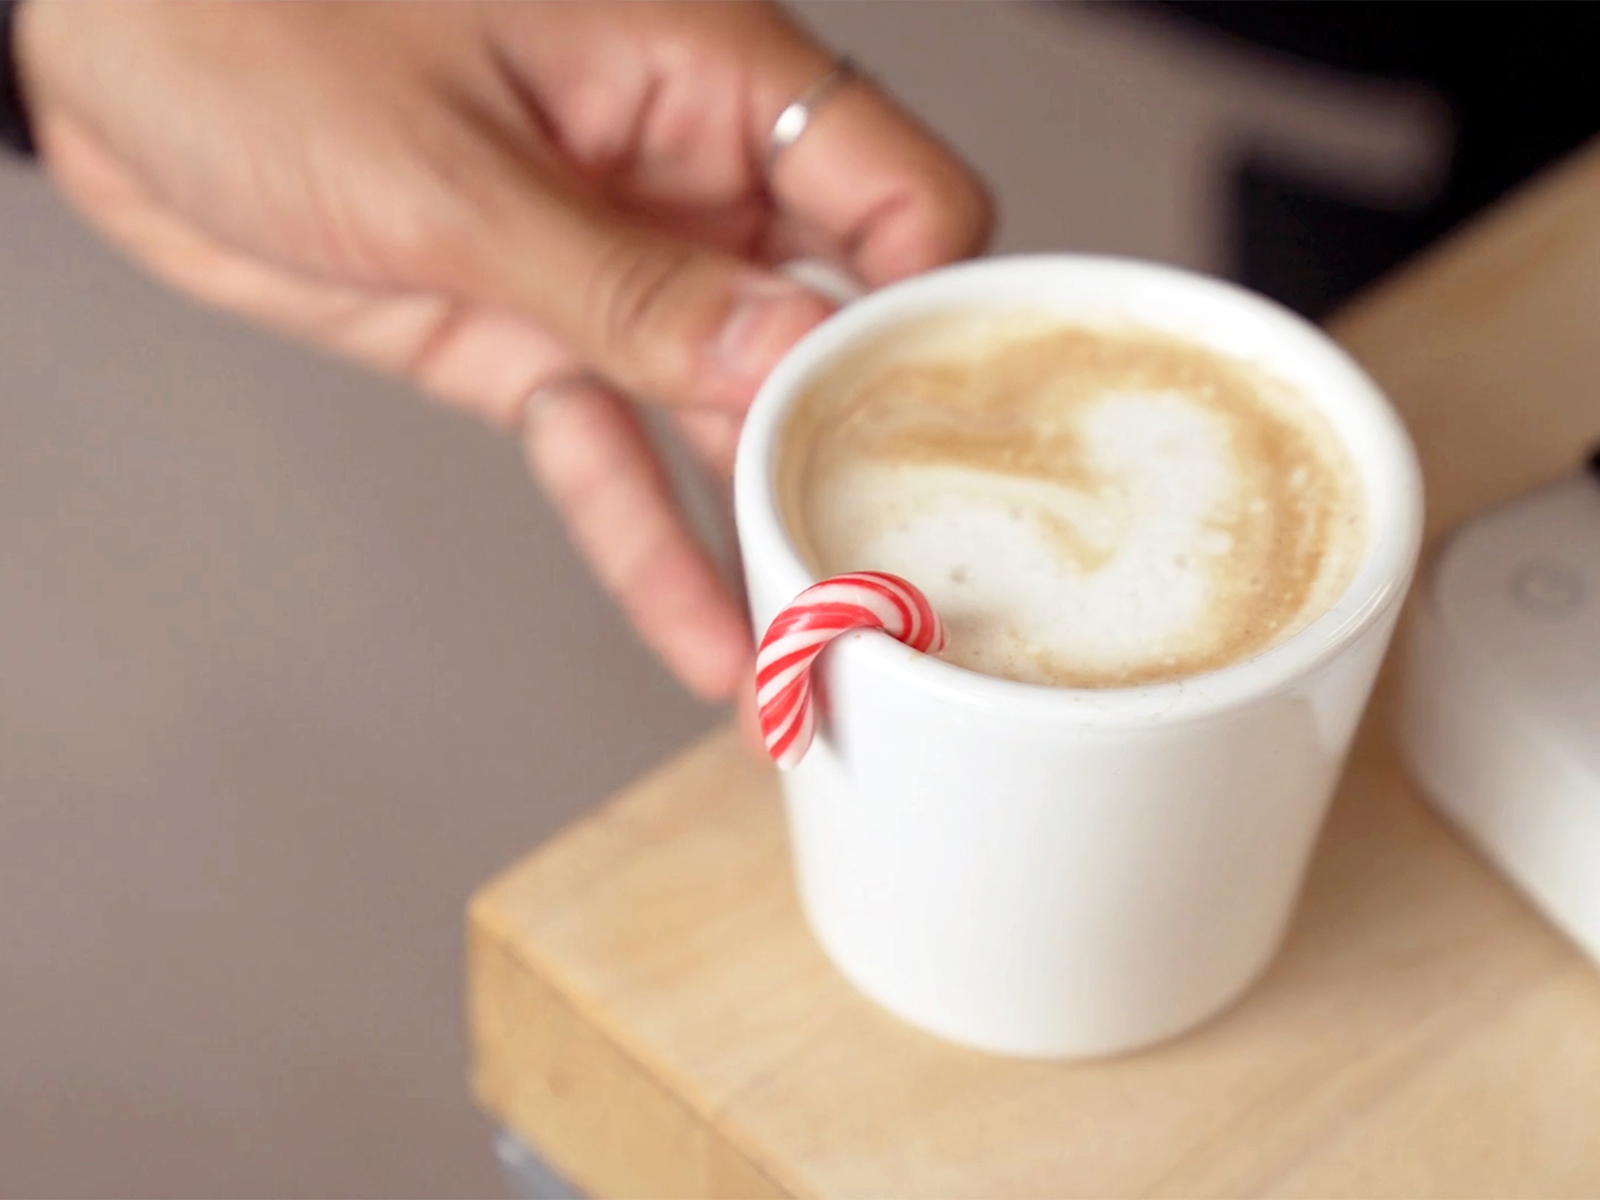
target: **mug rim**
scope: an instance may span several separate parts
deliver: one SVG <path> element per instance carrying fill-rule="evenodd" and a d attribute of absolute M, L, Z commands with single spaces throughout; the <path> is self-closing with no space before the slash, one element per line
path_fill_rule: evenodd
<path fill-rule="evenodd" d="M 833 650 L 850 653 L 854 667 L 888 675 L 953 704 L 1021 719 L 1116 725 L 1177 721 L 1214 714 L 1280 691 L 1303 678 L 1356 640 L 1404 598 L 1420 549 L 1423 513 L 1421 472 L 1408 431 L 1381 389 L 1344 349 L 1324 331 L 1276 302 L 1227 281 L 1168 265 L 1117 256 L 1069 254 L 1021 254 L 984 258 L 950 266 L 886 286 L 844 307 L 793 346 L 759 389 L 745 420 L 736 458 L 734 485 L 736 518 L 748 568 L 752 542 L 762 545 L 780 593 L 792 597 L 819 580 L 805 563 L 783 519 L 776 491 L 780 443 L 790 410 L 812 376 L 864 334 L 932 310 L 985 302 L 961 295 L 1013 280 L 1024 293 L 1042 277 L 1116 275 L 1125 284 L 1185 292 L 1232 309 L 1324 360 L 1313 365 L 1329 382 L 1308 399 L 1327 415 L 1330 395 L 1358 410 L 1346 418 L 1364 425 L 1367 444 L 1357 448 L 1346 431 L 1339 433 L 1361 477 L 1366 503 L 1366 545 L 1350 582 L 1328 608 L 1304 628 L 1267 649 L 1214 670 L 1163 682 L 1116 688 L 1073 688 L 1022 682 L 984 674 L 909 649 L 884 633 L 866 633 Z"/>

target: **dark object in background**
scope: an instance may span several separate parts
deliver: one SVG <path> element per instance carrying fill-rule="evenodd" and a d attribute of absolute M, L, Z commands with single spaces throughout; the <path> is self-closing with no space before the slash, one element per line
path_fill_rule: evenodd
<path fill-rule="evenodd" d="M 1430 86 L 1447 103 L 1454 117 L 1456 143 L 1442 194 L 1426 206 L 1407 211 L 1388 211 L 1360 205 L 1301 178 L 1261 154 L 1245 154 L 1234 170 L 1230 239 L 1235 277 L 1311 317 L 1322 317 L 1347 297 L 1531 175 L 1600 132 L 1600 84 L 1593 69 L 1600 8 L 1591 4 L 1534 2 L 1424 3 L 1338 3 L 1306 0 L 1290 3 L 1231 3 L 1212 0 L 1151 0 L 1139 6 L 1227 37 L 1338 70 Z"/>
<path fill-rule="evenodd" d="M 30 156 L 35 152 L 28 115 L 18 82 L 13 37 L 17 0 L 0 0 L 0 146 L 18 154 Z"/>

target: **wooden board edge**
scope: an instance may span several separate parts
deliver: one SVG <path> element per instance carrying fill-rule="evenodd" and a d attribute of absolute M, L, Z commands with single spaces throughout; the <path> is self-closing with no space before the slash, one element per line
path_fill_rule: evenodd
<path fill-rule="evenodd" d="M 705 1197 L 711 1200 L 774 1200 L 802 1193 L 781 1183 L 704 1114 L 695 1111 L 645 1065 L 614 1041 L 545 975 L 523 960 L 492 926 L 473 919 L 468 926 L 468 1016 L 472 1091 L 482 1110 L 537 1148 L 556 1170 L 590 1195 L 613 1197 Z"/>

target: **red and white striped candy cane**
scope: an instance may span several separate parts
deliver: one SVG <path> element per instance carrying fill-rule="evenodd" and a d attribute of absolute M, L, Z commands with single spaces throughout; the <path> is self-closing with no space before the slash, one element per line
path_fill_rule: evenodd
<path fill-rule="evenodd" d="M 757 662 L 757 699 L 760 723 L 766 747 L 780 769 L 790 769 L 800 761 L 812 742 L 814 727 L 811 670 L 815 659 L 836 636 L 854 629 L 879 629 L 920 652 L 940 652 L 947 642 L 944 627 L 923 593 L 903 578 L 880 572 L 858 572 L 836 576 L 806 589 L 775 617 L 762 639 Z"/>

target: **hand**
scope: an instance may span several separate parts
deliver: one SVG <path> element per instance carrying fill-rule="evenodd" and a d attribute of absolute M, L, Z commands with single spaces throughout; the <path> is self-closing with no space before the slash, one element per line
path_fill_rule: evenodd
<path fill-rule="evenodd" d="M 147 268 L 191 295 L 396 373 L 506 429 L 523 428 L 529 463 L 564 516 L 573 540 L 646 640 L 686 685 L 706 698 L 727 697 L 744 681 L 752 652 L 745 619 L 676 509 L 662 470 L 625 395 L 671 406 L 687 439 L 717 472 L 729 470 L 741 416 L 771 365 L 827 308 L 767 268 L 795 254 L 827 254 L 874 286 L 978 251 L 990 228 L 983 189 L 954 157 L 869 84 L 852 81 L 820 110 L 813 126 L 764 179 L 762 151 L 777 113 L 828 70 L 832 57 L 773 8 L 760 4 L 70 3 L 30 0 L 18 11 L 17 52 L 42 156 L 55 181 L 86 218 Z"/>

